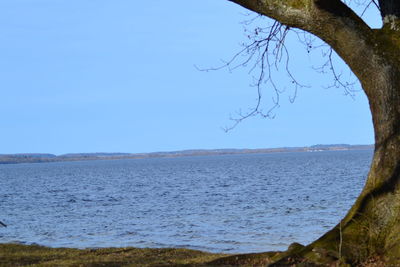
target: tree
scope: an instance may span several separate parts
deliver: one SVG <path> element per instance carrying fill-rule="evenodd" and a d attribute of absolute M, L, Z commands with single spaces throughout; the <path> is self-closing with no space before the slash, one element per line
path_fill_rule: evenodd
<path fill-rule="evenodd" d="M 339 0 L 229 0 L 246 8 L 273 19 L 288 27 L 301 29 L 318 37 L 328 44 L 347 64 L 359 80 L 367 96 L 372 114 L 375 137 L 375 148 L 372 163 L 365 187 L 351 209 L 338 225 L 310 245 L 289 250 L 276 264 L 288 263 L 289 258 L 317 263 L 326 263 L 334 261 L 358 264 L 377 257 L 390 263 L 400 264 L 400 0 L 388 0 L 370 1 L 380 9 L 383 25 L 381 29 L 373 29 L 345 3 Z"/>

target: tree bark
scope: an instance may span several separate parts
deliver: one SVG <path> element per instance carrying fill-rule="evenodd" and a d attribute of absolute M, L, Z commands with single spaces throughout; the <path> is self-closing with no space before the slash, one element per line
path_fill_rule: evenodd
<path fill-rule="evenodd" d="M 229 0 L 256 12 L 274 19 L 291 27 L 299 28 L 314 34 L 329 44 L 348 65 L 358 78 L 368 98 L 373 120 L 375 139 L 375 149 L 371 167 L 365 187 L 353 206 L 343 220 L 333 229 L 311 244 L 288 255 L 275 264 L 288 263 L 289 257 L 299 257 L 317 263 L 327 263 L 334 260 L 339 260 L 354 264 L 360 263 L 372 257 L 382 257 L 388 262 L 400 264 L 400 22 L 397 16 L 400 14 L 400 1 L 388 0 L 380 0 L 382 17 L 385 23 L 381 30 L 373 30 L 347 6 L 339 0 Z M 384 20 L 388 15 L 392 15 L 389 22 Z"/>

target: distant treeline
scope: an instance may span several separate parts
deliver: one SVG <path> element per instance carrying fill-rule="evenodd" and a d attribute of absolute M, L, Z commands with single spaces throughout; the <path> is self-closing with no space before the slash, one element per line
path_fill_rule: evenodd
<path fill-rule="evenodd" d="M 150 158 L 195 156 L 215 155 L 238 154 L 245 154 L 289 152 L 305 152 L 328 151 L 353 150 L 371 150 L 375 147 L 372 145 L 357 145 L 335 144 L 333 145 L 315 145 L 308 147 L 289 147 L 275 148 L 253 149 L 213 149 L 209 150 L 205 149 L 191 150 L 187 150 L 168 152 L 138 153 L 75 153 L 59 155 L 40 153 L 3 154 L 0 154 L 0 164 L 31 163 L 53 162 L 68 161 L 97 160 L 129 159 Z"/>

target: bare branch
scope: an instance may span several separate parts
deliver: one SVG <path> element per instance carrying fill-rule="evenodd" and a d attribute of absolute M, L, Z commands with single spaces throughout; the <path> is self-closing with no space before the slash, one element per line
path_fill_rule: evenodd
<path fill-rule="evenodd" d="M 353 40 L 359 40 L 369 35 L 364 33 L 370 31 L 368 25 L 340 0 L 298 0 L 304 4 L 294 4 L 289 1 L 284 5 L 279 1 L 273 0 L 229 0 L 259 13 L 259 14 L 243 22 L 244 26 L 249 26 L 264 15 L 276 19 L 269 27 L 255 27 L 252 31 L 244 30 L 250 42 L 247 44 L 243 44 L 243 48 L 228 61 L 223 61 L 220 66 L 204 69 L 196 67 L 198 70 L 205 71 L 225 69 L 232 71 L 240 67 L 249 67 L 249 73 L 253 74 L 253 86 L 257 88 L 257 97 L 254 107 L 246 112 L 238 111 L 236 115 L 230 118 L 233 122 L 231 126 L 224 128 L 225 132 L 231 130 L 244 120 L 254 116 L 260 116 L 266 118 L 273 118 L 275 109 L 279 107 L 280 96 L 282 92 L 277 86 L 274 80 L 274 73 L 283 65 L 294 90 L 293 95 L 288 98 L 292 104 L 295 100 L 299 88 L 304 87 L 292 74 L 289 67 L 289 52 L 285 44 L 286 39 L 289 32 L 294 32 L 306 47 L 308 53 L 313 49 L 322 47 L 323 45 L 316 46 L 313 44 L 314 38 L 304 32 L 307 31 L 315 34 L 337 50 L 342 58 L 351 57 L 351 54 L 344 54 L 350 50 L 341 48 L 342 43 L 338 43 L 332 38 L 340 30 L 353 46 Z M 332 60 L 332 48 L 327 55 L 327 62 L 321 67 L 321 71 L 328 67 L 333 77 L 333 87 L 343 87 L 346 95 L 354 96 L 354 83 L 342 81 L 342 73 L 337 73 Z M 271 99 L 272 106 L 264 112 L 262 103 L 264 98 L 263 91 L 266 87 L 272 89 L 273 95 Z M 352 24 L 357 26 L 357 30 L 347 30 Z M 341 12 L 347 16 L 338 16 L 337 12 Z M 371 0 L 366 8 L 374 2 Z"/>
<path fill-rule="evenodd" d="M 264 118 L 275 118 L 274 110 L 279 107 L 280 97 L 281 92 L 273 79 L 273 70 L 278 72 L 280 64 L 283 64 L 289 78 L 294 87 L 294 95 L 289 97 L 289 102 L 294 102 L 297 95 L 298 88 L 306 86 L 299 83 L 290 70 L 289 65 L 289 52 L 285 44 L 285 41 L 290 30 L 289 26 L 285 26 L 276 21 L 271 26 L 263 28 L 258 26 L 250 33 L 246 28 L 247 38 L 251 40 L 251 44 L 245 45 L 243 49 L 233 56 L 233 58 L 221 66 L 207 70 L 214 70 L 224 68 L 231 70 L 241 67 L 246 67 L 250 64 L 249 74 L 257 70 L 258 72 L 254 77 L 253 86 L 257 88 L 257 97 L 256 102 L 253 108 L 246 112 L 236 112 L 236 116 L 229 118 L 234 122 L 231 126 L 223 128 L 226 132 L 236 127 L 239 123 L 248 118 L 255 116 L 260 116 Z M 273 89 L 272 106 L 265 111 L 262 109 L 263 89 L 267 87 Z M 238 62 L 238 59 L 244 55 L 244 60 Z"/>

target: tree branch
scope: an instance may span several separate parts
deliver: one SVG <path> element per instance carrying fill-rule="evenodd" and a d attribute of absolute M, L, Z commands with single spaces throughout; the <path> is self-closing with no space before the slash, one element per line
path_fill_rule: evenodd
<path fill-rule="evenodd" d="M 319 37 L 334 49 L 339 56 L 343 58 L 357 77 L 361 80 L 365 77 L 371 75 L 370 71 L 376 68 L 376 61 L 372 60 L 376 50 L 372 44 L 373 32 L 371 28 L 356 14 L 345 4 L 339 0 L 228 0 L 251 10 L 276 20 L 286 25 L 304 30 L 313 34 Z M 362 62 L 358 60 L 366 55 L 371 58 Z"/>

